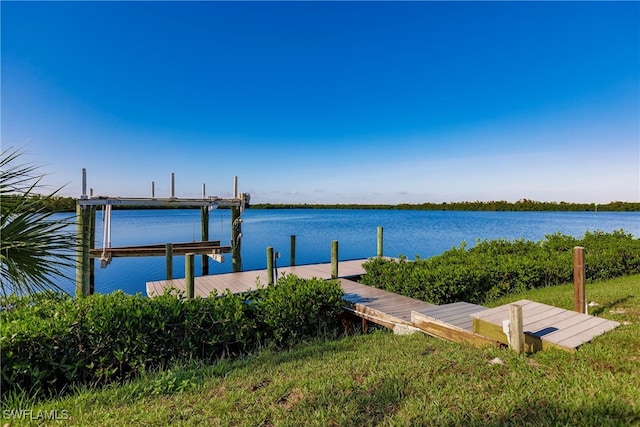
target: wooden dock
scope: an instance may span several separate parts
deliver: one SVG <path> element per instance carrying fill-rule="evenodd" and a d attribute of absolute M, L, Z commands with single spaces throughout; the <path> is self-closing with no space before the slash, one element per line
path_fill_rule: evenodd
<path fill-rule="evenodd" d="M 267 286 L 267 269 L 229 273 L 195 277 L 195 296 L 208 297 L 213 293 L 220 294 L 228 289 L 233 293 L 239 293 L 257 289 L 258 283 L 263 286 Z M 292 274 L 304 279 L 317 278 L 326 280 L 331 278 L 331 263 L 320 263 L 314 264 L 277 268 L 278 278 L 284 274 Z M 185 279 L 166 280 L 147 282 L 146 287 L 147 295 L 151 297 L 162 294 L 165 289 L 173 288 L 186 293 Z M 344 278 L 361 276 L 366 272 L 361 265 L 369 259 L 358 259 L 347 261 L 340 261 L 338 267 L 339 277 Z"/>
<path fill-rule="evenodd" d="M 367 259 L 338 262 L 338 279 L 344 291 L 345 310 L 365 320 L 370 321 L 400 333 L 419 331 L 432 336 L 455 342 L 464 342 L 479 346 L 485 345 L 498 346 L 508 345 L 508 341 L 503 329 L 503 321 L 509 319 L 509 305 L 489 309 L 485 307 L 464 302 L 458 302 L 439 306 L 361 284 L 351 279 L 365 274 L 363 264 Z M 552 347 L 573 349 L 597 336 L 618 326 L 616 322 L 525 300 L 514 303 L 522 306 L 525 330 L 525 351 L 533 352 Z M 207 297 L 211 295 L 218 295 L 228 290 L 233 293 L 246 292 L 267 284 L 267 269 L 195 277 L 195 296 Z M 331 279 L 331 263 L 307 265 L 278 268 L 278 275 L 291 274 L 307 279 L 312 278 Z M 147 295 L 153 297 L 161 294 L 170 287 L 186 293 L 185 279 L 146 282 Z"/>

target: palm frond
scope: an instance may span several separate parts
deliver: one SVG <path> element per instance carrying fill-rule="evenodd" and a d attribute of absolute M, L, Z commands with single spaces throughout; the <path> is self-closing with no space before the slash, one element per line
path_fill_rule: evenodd
<path fill-rule="evenodd" d="M 52 213 L 44 210 L 43 201 L 53 196 L 57 191 L 45 196 L 36 197 L 33 193 L 34 189 L 41 188 L 41 181 L 44 175 L 36 175 L 38 166 L 30 164 L 25 165 L 15 164 L 22 152 L 17 150 L 6 150 L 1 153 L 0 195 L 6 199 L 11 194 L 11 203 L 0 203 L 0 293 L 4 296 L 12 294 L 29 294 L 46 290 L 61 290 L 59 284 L 61 280 L 70 280 L 69 272 L 75 265 L 76 236 L 73 229 L 74 217 L 62 218 L 53 218 Z"/>

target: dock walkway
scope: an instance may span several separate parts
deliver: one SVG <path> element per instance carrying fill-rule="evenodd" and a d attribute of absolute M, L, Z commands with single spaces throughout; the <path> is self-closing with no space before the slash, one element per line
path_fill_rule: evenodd
<path fill-rule="evenodd" d="M 509 319 L 509 305 L 491 308 L 463 302 L 441 305 L 436 305 L 358 283 L 351 279 L 365 274 L 363 264 L 369 259 L 360 259 L 338 262 L 338 279 L 344 291 L 345 310 L 365 320 L 374 322 L 397 332 L 420 331 L 433 336 L 455 342 L 466 342 L 476 345 L 486 345 L 499 346 L 507 344 L 507 339 L 502 329 L 503 320 Z M 617 327 L 619 323 L 525 300 L 515 303 L 522 305 L 525 331 L 525 350 L 532 352 L 551 347 L 574 349 L 597 336 Z M 246 292 L 267 284 L 267 269 L 195 277 L 195 296 L 207 297 L 221 294 L 228 290 L 233 293 Z M 278 275 L 292 274 L 304 279 L 317 278 L 325 280 L 331 278 L 331 262 L 279 268 Z M 160 295 L 168 288 L 186 291 L 185 278 L 147 282 L 146 286 L 148 297 Z"/>

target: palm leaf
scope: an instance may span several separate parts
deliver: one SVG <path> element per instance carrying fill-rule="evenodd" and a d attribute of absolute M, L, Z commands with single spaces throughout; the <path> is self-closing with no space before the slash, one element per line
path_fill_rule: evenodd
<path fill-rule="evenodd" d="M 74 217 L 62 218 L 53 218 L 51 212 L 44 211 L 44 201 L 54 196 L 59 190 L 45 196 L 34 195 L 34 189 L 42 188 L 41 181 L 44 175 L 36 175 L 37 166 L 30 164 L 15 164 L 22 152 L 13 150 L 5 150 L 1 155 L 0 196 L 11 203 L 0 202 L 0 294 L 7 296 L 11 294 L 30 294 L 46 290 L 61 290 L 59 283 L 63 280 L 71 280 L 70 272 L 75 265 L 76 236 L 73 230 Z"/>

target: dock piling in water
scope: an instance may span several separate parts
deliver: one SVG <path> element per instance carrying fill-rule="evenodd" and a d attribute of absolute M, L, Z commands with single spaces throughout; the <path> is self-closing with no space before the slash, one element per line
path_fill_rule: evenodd
<path fill-rule="evenodd" d="M 187 253 L 185 256 L 185 274 L 186 294 L 187 298 L 194 298 L 195 292 L 194 266 L 194 253 Z"/>
<path fill-rule="evenodd" d="M 334 279 L 338 278 L 338 242 L 339 241 L 335 240 L 331 242 L 331 278 Z"/>
<path fill-rule="evenodd" d="M 274 252 L 273 247 L 267 247 L 266 249 L 267 267 L 267 285 L 270 286 L 274 284 Z"/>

